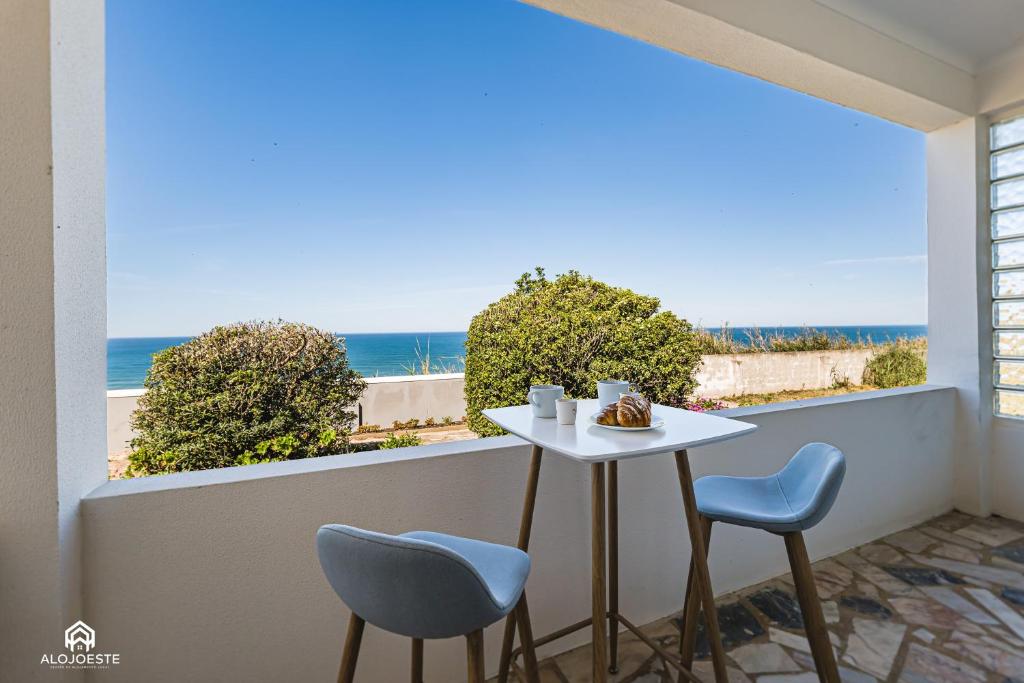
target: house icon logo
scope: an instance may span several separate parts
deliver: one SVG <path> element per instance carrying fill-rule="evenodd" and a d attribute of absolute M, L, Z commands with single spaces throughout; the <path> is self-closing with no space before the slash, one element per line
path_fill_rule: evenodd
<path fill-rule="evenodd" d="M 40 660 L 40 665 L 48 665 L 51 670 L 93 670 L 108 669 L 120 664 L 120 653 L 95 652 L 96 644 L 96 631 L 83 621 L 79 620 L 65 630 L 64 639 L 64 644 L 67 651 L 43 653 Z"/>
<path fill-rule="evenodd" d="M 74 653 L 82 652 L 87 653 L 95 647 L 95 631 L 81 620 L 77 621 L 65 631 L 65 647 L 70 651 Z"/>

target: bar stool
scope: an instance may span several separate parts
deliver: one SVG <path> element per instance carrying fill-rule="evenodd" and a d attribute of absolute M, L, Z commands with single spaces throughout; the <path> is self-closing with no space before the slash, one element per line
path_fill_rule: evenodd
<path fill-rule="evenodd" d="M 782 470 L 772 476 L 747 478 L 724 476 L 708 476 L 695 481 L 694 488 L 705 541 L 709 544 L 712 525 L 715 521 L 765 530 L 784 537 L 807 636 L 820 681 L 824 683 L 841 683 L 817 593 L 802 532 L 811 528 L 823 519 L 832 506 L 839 491 L 846 469 L 844 454 L 833 446 L 822 443 L 811 443 L 802 447 Z M 692 666 L 697 631 L 696 624 L 699 602 L 695 595 L 693 566 L 691 562 L 686 594 L 680 652 L 684 665 Z"/>
<path fill-rule="evenodd" d="M 515 548 L 433 532 L 417 531 L 395 536 L 334 524 L 322 526 L 317 533 L 317 547 L 321 565 L 332 588 L 352 611 L 338 677 L 339 683 L 352 683 L 365 622 L 394 633 L 412 638 L 412 682 L 421 683 L 423 666 L 423 640 L 465 636 L 467 640 L 468 682 L 484 683 L 483 629 L 514 611 L 524 649 L 524 661 L 528 683 L 538 683 L 538 674 L 528 610 L 523 590 L 530 568 L 530 556 Z"/>

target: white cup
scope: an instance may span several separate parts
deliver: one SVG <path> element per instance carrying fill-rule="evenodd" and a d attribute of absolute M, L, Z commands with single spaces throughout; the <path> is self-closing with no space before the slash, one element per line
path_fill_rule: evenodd
<path fill-rule="evenodd" d="M 558 425 L 571 425 L 575 424 L 577 415 L 577 401 L 571 399 L 559 398 L 556 402 L 556 412 Z"/>
<path fill-rule="evenodd" d="M 532 412 L 535 417 L 546 418 L 556 418 L 556 401 L 564 396 L 564 390 L 562 386 L 558 385 L 531 385 L 527 398 L 532 407 Z"/>
<path fill-rule="evenodd" d="M 609 379 L 597 381 L 598 398 L 600 408 L 604 408 L 618 401 L 621 394 L 629 392 L 629 382 Z"/>

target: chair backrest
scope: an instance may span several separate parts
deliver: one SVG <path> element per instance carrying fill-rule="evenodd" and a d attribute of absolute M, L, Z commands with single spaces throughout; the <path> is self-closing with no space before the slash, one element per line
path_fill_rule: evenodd
<path fill-rule="evenodd" d="M 805 514 L 802 524 L 804 529 L 809 529 L 822 520 L 831 508 L 839 492 L 846 470 L 845 456 L 838 448 L 824 443 L 809 443 L 801 448 L 778 474 L 778 480 L 789 504 L 795 512 Z"/>
<path fill-rule="evenodd" d="M 501 618 L 502 611 L 476 569 L 457 553 L 447 548 L 427 541 L 378 533 L 343 525 L 332 524 L 321 527 L 317 533 L 317 547 L 321 565 L 331 586 L 352 611 L 371 624 L 391 632 L 415 638 L 445 638 L 468 634 Z"/>

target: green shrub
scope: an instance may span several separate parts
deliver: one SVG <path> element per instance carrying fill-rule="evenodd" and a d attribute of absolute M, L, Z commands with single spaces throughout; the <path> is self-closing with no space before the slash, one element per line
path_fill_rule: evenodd
<path fill-rule="evenodd" d="M 131 443 L 129 474 L 135 476 L 312 457 L 343 452 L 347 449 L 349 428 L 355 417 L 349 408 L 357 401 L 366 384 L 349 366 L 344 346 L 332 333 L 293 323 L 254 322 L 220 326 L 184 344 L 157 353 L 144 383 L 146 389 L 130 422 L 139 435 Z"/>
<path fill-rule="evenodd" d="M 701 362 L 700 343 L 691 325 L 668 311 L 659 311 L 660 300 L 608 285 L 572 271 L 549 281 L 538 267 L 535 277 L 525 273 L 517 282 L 515 290 L 474 317 L 468 330 L 465 387 L 469 428 L 481 435 L 495 435 L 501 431 L 480 414 L 483 409 L 525 403 L 530 384 L 554 383 L 564 386 L 567 397 L 596 397 L 596 380 L 610 378 L 628 380 L 653 401 L 681 407 L 696 386 L 695 373 Z"/>
<path fill-rule="evenodd" d="M 866 365 L 864 373 L 864 383 L 881 388 L 889 388 L 921 384 L 926 381 L 927 367 L 919 352 L 913 345 L 905 343 L 895 343 L 886 347 L 871 358 Z"/>
<path fill-rule="evenodd" d="M 379 444 L 379 449 L 390 449 L 415 446 L 421 445 L 422 441 L 416 434 L 408 433 L 397 435 L 393 433 L 389 433 L 387 437 Z"/>

